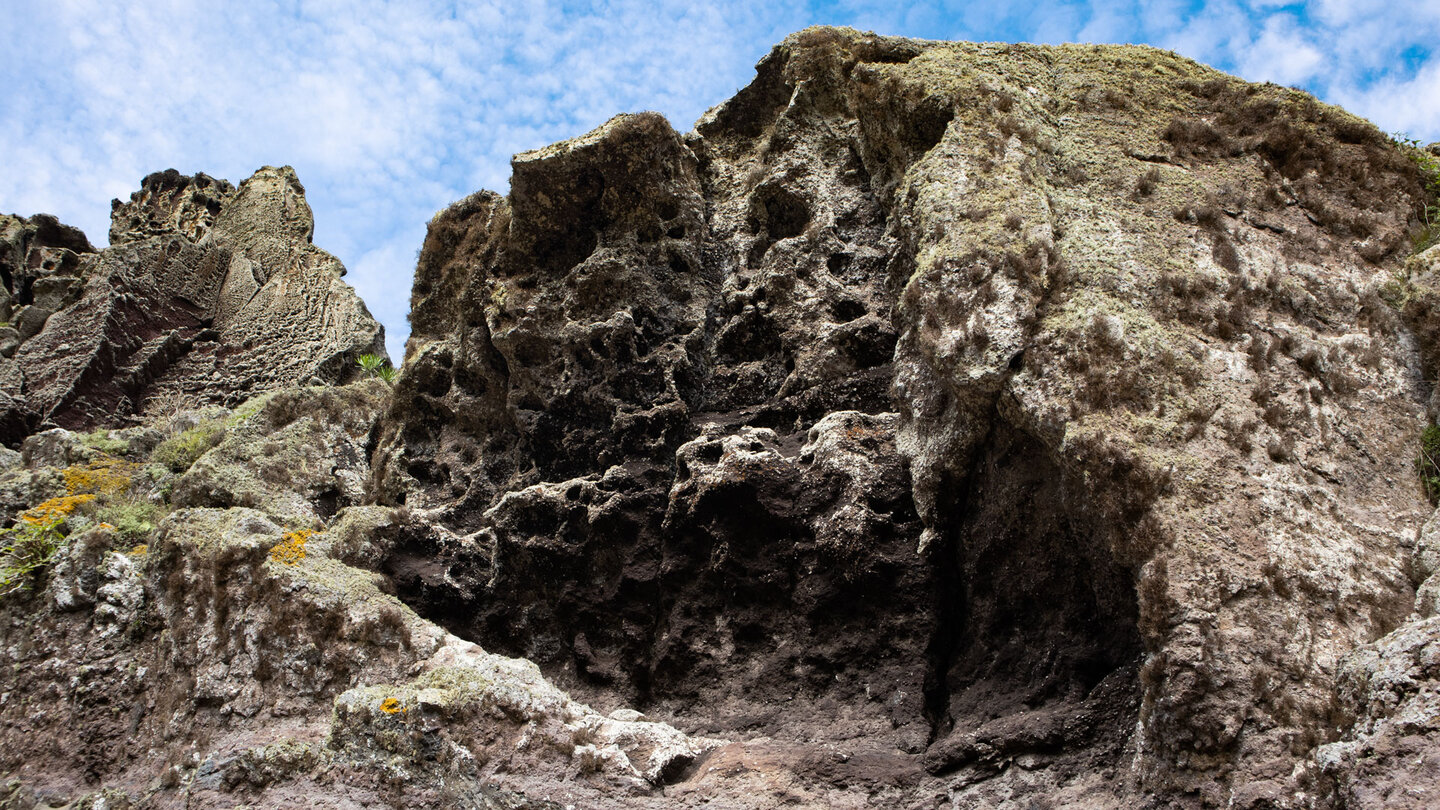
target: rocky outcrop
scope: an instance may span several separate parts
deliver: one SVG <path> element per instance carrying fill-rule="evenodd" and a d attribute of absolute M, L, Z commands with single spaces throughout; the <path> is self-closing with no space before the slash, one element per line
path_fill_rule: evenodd
<path fill-rule="evenodd" d="M 1428 808 L 1440 756 L 1440 522 L 1415 474 L 1417 439 L 1440 410 L 1431 385 L 1440 337 L 1440 259 L 1418 214 L 1435 201 L 1422 154 L 1295 90 L 1248 84 L 1149 47 L 939 44 L 814 28 L 789 38 L 758 64 L 756 81 L 680 135 L 658 114 L 623 115 L 574 140 L 516 156 L 510 195 L 478 192 L 435 216 L 418 261 L 406 363 L 393 389 L 377 378 L 344 383 L 380 336 L 331 257 L 311 245 L 311 214 L 292 171 L 267 167 L 242 184 L 161 172 L 114 210 L 109 248 L 99 252 L 51 219 L 5 220 L 0 255 L 14 335 L 0 334 L 5 437 L 21 449 L 0 452 L 0 807 L 904 807 Z"/>
<path fill-rule="evenodd" d="M 1343 658 L 1397 628 L 1410 610 L 1409 539 L 1429 512 L 1411 468 L 1427 395 L 1412 334 L 1385 301 L 1424 193 L 1416 165 L 1369 124 L 1289 89 L 1246 84 L 1165 52 L 1144 48 L 927 43 L 815 28 L 792 37 L 760 62 L 755 81 L 682 136 L 655 114 L 620 116 L 584 137 L 516 157 L 509 196 L 478 192 L 436 216 L 418 262 L 407 360 L 375 452 L 372 494 L 431 523 L 395 546 L 383 565 L 404 600 L 466 639 L 536 660 L 548 674 L 595 702 L 622 701 L 699 733 L 847 746 L 845 757 L 884 756 L 900 783 L 867 783 L 871 796 L 944 795 L 957 806 L 1110 805 L 1144 796 L 1181 806 L 1310 807 L 1332 795 L 1317 750 L 1333 739 Z M 770 755 L 767 766 L 788 789 L 820 774 L 802 755 Z"/>
<path fill-rule="evenodd" d="M 301 186 L 290 168 L 265 167 L 236 188 L 202 174 L 190 178 L 172 170 L 148 176 L 128 203 L 114 202 L 110 247 L 95 253 L 78 232 L 39 216 L 23 227 L 10 217 L 2 264 L 11 307 L 19 304 L 9 350 L 0 331 L 0 374 L 4 397 L 0 441 L 13 446 L 41 425 L 77 428 L 119 425 L 146 410 L 175 403 L 236 405 L 251 395 L 293 384 L 342 382 L 356 377 L 355 358 L 364 353 L 384 354 L 383 331 L 342 278 L 345 270 L 335 258 L 310 244 L 314 223 Z"/>
<path fill-rule="evenodd" d="M 394 596 L 387 579 L 368 569 L 411 529 L 403 510 L 341 504 L 338 512 L 304 511 L 323 479 L 342 493 L 355 473 L 338 462 L 349 452 L 341 440 L 329 459 L 296 455 L 317 436 L 363 435 L 375 417 L 384 384 L 373 380 L 342 388 L 284 389 L 250 401 L 233 412 L 205 411 L 227 434 L 180 476 L 154 459 L 165 456 L 154 436 L 183 437 L 187 416 L 135 428 L 79 436 L 60 429 L 27 442 L 25 459 L 4 472 L 1 487 L 23 476 L 54 483 L 16 523 L 21 528 L 54 513 L 64 518 L 52 531 L 66 535 L 47 565 L 12 589 L 9 548 L 0 551 L 0 574 L 8 591 L 0 603 L 0 666 L 7 675 L 0 707 L 0 772 L 7 776 L 2 806 L 190 807 L 247 804 L 344 808 L 378 804 L 403 807 L 560 808 L 545 795 L 571 803 L 653 792 L 724 741 L 692 737 L 631 711 L 596 712 L 550 684 L 532 663 L 494 655 L 425 621 Z M 266 496 L 252 505 L 182 503 L 181 493 L 215 492 L 186 481 L 241 478 L 244 471 L 269 483 Z M 277 458 L 308 467 L 304 475 L 276 476 Z M 151 524 L 135 529 L 140 513 Z"/>

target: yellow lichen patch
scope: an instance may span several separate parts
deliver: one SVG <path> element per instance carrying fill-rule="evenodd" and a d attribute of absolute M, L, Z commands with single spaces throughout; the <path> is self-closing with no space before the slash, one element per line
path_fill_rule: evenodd
<path fill-rule="evenodd" d="M 107 456 L 103 456 L 83 466 L 68 466 L 62 473 L 67 491 L 71 495 L 89 494 L 100 495 L 112 495 L 122 493 L 130 487 L 137 465 L 133 463 Z"/>
<path fill-rule="evenodd" d="M 282 541 L 270 550 L 270 559 L 278 563 L 289 565 L 296 565 L 306 557 L 305 545 L 316 532 L 309 530 L 298 530 L 284 533 Z"/>
<path fill-rule="evenodd" d="M 95 494 L 81 494 L 52 498 L 21 513 L 19 517 L 21 521 L 27 524 L 36 526 L 57 524 L 62 521 L 72 513 L 80 506 L 95 500 Z"/>
<path fill-rule="evenodd" d="M 140 544 L 128 552 L 129 555 L 133 557 L 138 557 L 145 556 L 148 552 L 148 544 Z"/>
<path fill-rule="evenodd" d="M 390 714 L 394 714 L 402 712 L 403 708 L 399 700 L 392 696 L 384 699 L 380 705 L 380 709 L 383 713 Z"/>

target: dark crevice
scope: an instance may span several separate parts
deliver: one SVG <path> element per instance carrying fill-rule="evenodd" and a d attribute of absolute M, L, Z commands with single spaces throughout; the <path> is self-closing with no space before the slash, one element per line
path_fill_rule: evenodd
<path fill-rule="evenodd" d="M 1133 675 L 1124 675 L 1141 654 L 1137 599 L 1129 571 L 1114 560 L 1093 513 L 1036 441 L 998 419 L 978 452 L 964 486 L 964 497 L 948 508 L 943 542 L 933 549 L 942 617 L 930 649 L 925 718 L 932 724 L 932 743 L 983 726 L 986 720 L 1053 705 L 1072 705 L 1081 712 L 1087 697 L 1108 677 L 1121 692 L 1139 688 Z M 973 755 L 972 747 L 951 741 L 937 749 L 935 767 L 944 772 L 950 759 Z M 1068 732 L 1052 741 L 1055 746 L 1085 744 L 1087 731 L 1079 736 Z M 1121 735 L 1132 716 L 1101 731 Z"/>
<path fill-rule="evenodd" d="M 948 680 L 956 652 L 956 644 L 965 621 L 965 583 L 960 551 L 955 534 L 948 531 L 941 534 L 941 540 L 928 549 L 935 583 L 935 604 L 937 613 L 933 635 L 926 652 L 926 668 L 923 707 L 924 718 L 931 730 L 926 744 L 932 744 L 950 732 L 952 725 L 948 713 L 950 694 Z"/>

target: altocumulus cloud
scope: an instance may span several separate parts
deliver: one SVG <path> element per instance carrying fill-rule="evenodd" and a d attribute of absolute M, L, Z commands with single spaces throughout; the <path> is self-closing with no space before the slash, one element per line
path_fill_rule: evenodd
<path fill-rule="evenodd" d="M 295 165 L 316 213 L 316 242 L 345 260 L 352 281 L 387 328 L 392 355 L 401 353 L 414 257 L 431 214 L 477 188 L 506 189 L 510 154 L 584 132 L 619 111 L 659 110 L 681 129 L 750 80 L 752 65 L 774 42 L 805 25 L 827 23 L 937 39 L 1139 42 L 1165 47 L 1252 79 L 1300 86 L 1394 129 L 1431 141 L 1440 135 L 1440 67 L 1429 45 L 1440 40 L 1433 0 L 1326 0 L 1311 3 L 1157 0 L 1059 0 L 1037 4 L 855 0 L 800 4 L 749 2 L 498 2 L 259 0 L 236 5 L 170 0 L 124 3 L 98 0 L 12 0 L 0 41 L 0 71 L 9 95 L 0 130 L 7 170 L 0 175 L 0 211 L 54 213 L 104 242 L 110 197 L 126 197 L 150 171 L 171 167 L 241 180 L 263 164 Z"/>

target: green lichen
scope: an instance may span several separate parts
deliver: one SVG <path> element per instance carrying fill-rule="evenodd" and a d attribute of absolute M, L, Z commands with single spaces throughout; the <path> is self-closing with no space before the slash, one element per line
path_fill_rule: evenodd
<path fill-rule="evenodd" d="M 101 507 L 96 514 L 96 520 L 112 525 L 117 535 L 128 544 L 140 543 L 152 535 L 168 511 L 165 506 L 145 500 L 131 497 L 122 497 Z"/>
<path fill-rule="evenodd" d="M 118 456 L 126 454 L 129 450 L 129 442 L 121 439 L 111 438 L 110 431 L 102 430 L 97 430 L 86 434 L 82 434 L 79 439 L 83 446 L 107 455 Z"/>

